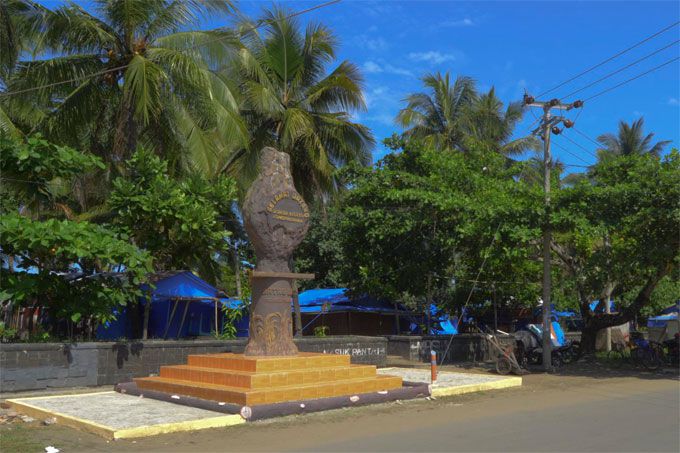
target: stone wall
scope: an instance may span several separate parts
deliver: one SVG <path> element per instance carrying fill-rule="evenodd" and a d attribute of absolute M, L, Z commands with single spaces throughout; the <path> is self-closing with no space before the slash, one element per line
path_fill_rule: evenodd
<path fill-rule="evenodd" d="M 427 336 L 388 336 L 387 354 L 391 356 L 397 356 L 411 361 L 430 362 L 430 351 L 435 350 L 440 364 L 445 351 L 446 353 L 445 363 L 466 362 L 474 362 L 479 363 L 494 360 L 497 353 L 482 334 L 458 334 L 453 337 L 449 335 Z M 501 345 L 514 345 L 514 336 L 498 336 Z"/>
<path fill-rule="evenodd" d="M 0 344 L 0 393 L 8 392 L 70 387 L 109 385 L 130 381 L 134 377 L 140 377 L 158 373 L 161 365 L 184 364 L 189 354 L 232 352 L 242 352 L 247 339 L 223 340 L 206 340 L 101 342 L 66 344 L 45 343 L 41 344 Z M 382 337 L 337 336 L 321 338 L 309 337 L 294 340 L 301 351 L 346 354 L 352 355 L 352 363 L 372 364 L 381 366 L 386 363 L 387 340 Z"/>

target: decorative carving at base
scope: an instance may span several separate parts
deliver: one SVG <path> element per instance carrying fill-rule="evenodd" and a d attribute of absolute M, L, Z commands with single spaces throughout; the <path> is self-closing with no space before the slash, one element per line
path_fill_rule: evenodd
<path fill-rule="evenodd" d="M 292 319 L 290 309 L 287 309 L 281 312 L 275 311 L 265 316 L 258 314 L 252 314 L 250 321 L 250 338 L 244 352 L 245 356 L 292 356 L 297 355 L 298 351 L 297 346 L 293 343 L 292 326 Z"/>

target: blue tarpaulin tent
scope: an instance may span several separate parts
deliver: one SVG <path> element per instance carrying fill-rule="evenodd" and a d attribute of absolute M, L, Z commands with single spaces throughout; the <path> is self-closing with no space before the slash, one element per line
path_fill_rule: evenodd
<path fill-rule="evenodd" d="M 330 334 L 362 334 L 366 335 L 389 334 L 408 331 L 414 314 L 404 306 L 387 301 L 366 296 L 350 297 L 347 288 L 326 288 L 324 289 L 312 289 L 300 293 L 298 298 L 303 321 L 303 333 L 308 334 L 316 327 L 324 325 L 330 327 Z"/>
<path fill-rule="evenodd" d="M 675 304 L 670 306 L 662 310 L 660 315 L 648 318 L 648 327 L 662 327 L 666 326 L 669 321 L 678 321 L 678 317 L 680 310 L 680 300 Z"/>
<path fill-rule="evenodd" d="M 151 280 L 153 287 L 147 286 L 141 287 L 145 291 L 151 291 L 151 304 L 148 322 L 148 337 L 153 338 L 176 338 L 209 335 L 216 330 L 222 331 L 222 317 L 219 309 L 222 304 L 233 305 L 238 302 L 225 297 L 214 287 L 192 273 L 187 271 L 178 271 L 155 274 Z M 98 327 L 97 338 L 104 339 L 114 339 L 131 336 L 128 318 L 128 313 L 126 309 L 114 313 L 118 319 Z M 247 334 L 247 318 L 245 332 L 243 332 L 243 320 L 236 324 L 242 336 Z M 147 298 L 140 298 L 141 311 L 140 317 L 143 317 L 143 310 L 147 303 Z M 217 324 L 215 323 L 216 303 L 218 310 Z"/>
<path fill-rule="evenodd" d="M 661 311 L 660 315 L 648 318 L 647 326 L 649 333 L 649 338 L 658 341 L 664 341 L 673 338 L 680 330 L 679 314 L 680 310 L 680 300 L 677 303 Z"/>

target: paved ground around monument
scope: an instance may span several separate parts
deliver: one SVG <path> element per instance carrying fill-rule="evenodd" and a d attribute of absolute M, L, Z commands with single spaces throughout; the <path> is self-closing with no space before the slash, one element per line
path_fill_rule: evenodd
<path fill-rule="evenodd" d="M 520 386 L 523 383 L 521 377 L 513 376 L 500 376 L 481 372 L 477 373 L 461 372 L 441 371 L 438 374 L 436 383 L 432 385 L 431 389 L 433 397 L 439 397 L 457 395 L 468 393 Z M 400 376 L 404 381 L 413 382 L 420 382 L 429 383 L 431 380 L 431 369 L 391 367 L 379 369 L 378 372 L 382 374 Z"/>
<path fill-rule="evenodd" d="M 125 395 L 115 392 L 109 391 L 85 394 L 11 399 L 7 401 L 13 404 L 13 409 L 36 418 L 44 418 L 57 417 L 57 423 L 88 431 L 111 438 L 135 437 L 139 435 L 156 434 L 206 428 L 227 426 L 241 422 L 240 416 L 231 416 L 215 412 L 156 400 Z"/>
<path fill-rule="evenodd" d="M 150 451 L 206 453 L 218 451 L 679 451 L 680 399 L 677 373 L 650 373 L 633 370 L 610 370 L 576 364 L 567 366 L 554 375 L 532 374 L 524 376 L 522 387 L 441 398 L 434 401 L 417 400 L 288 417 L 225 428 L 164 435 L 142 439 L 107 441 L 98 436 L 58 425 L 42 426 L 41 422 L 0 425 L 0 448 L 4 453 L 39 451 L 52 444 L 64 452 Z"/>

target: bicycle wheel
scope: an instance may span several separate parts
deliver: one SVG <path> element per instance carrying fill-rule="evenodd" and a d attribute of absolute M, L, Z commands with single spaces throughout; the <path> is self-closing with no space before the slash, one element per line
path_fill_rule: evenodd
<path fill-rule="evenodd" d="M 507 357 L 503 356 L 499 357 L 496 363 L 496 369 L 497 373 L 501 375 L 505 375 L 509 374 L 512 370 L 512 365 L 510 361 Z"/>
<path fill-rule="evenodd" d="M 658 356 L 656 352 L 652 349 L 643 349 L 638 354 L 638 358 L 643 367 L 650 371 L 654 371 L 658 369 L 661 364 Z"/>
<path fill-rule="evenodd" d="M 650 341 L 650 347 L 656 355 L 659 366 L 670 362 L 669 361 L 667 351 L 665 345 L 659 342 L 654 341 Z"/>

